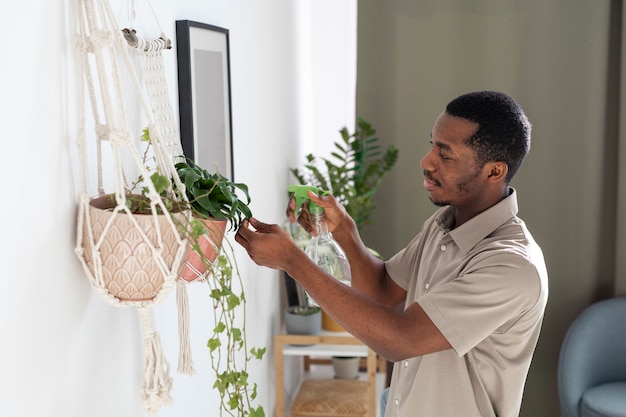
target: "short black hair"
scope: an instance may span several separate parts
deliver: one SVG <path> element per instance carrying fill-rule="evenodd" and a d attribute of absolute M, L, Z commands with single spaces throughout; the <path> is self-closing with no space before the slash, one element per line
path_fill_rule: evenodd
<path fill-rule="evenodd" d="M 451 115 L 469 120 L 479 125 L 475 134 L 465 140 L 466 144 L 476 152 L 476 162 L 481 166 L 488 162 L 503 161 L 508 165 L 508 173 L 506 179 L 507 185 L 519 168 L 530 149 L 531 137 L 531 125 L 520 105 L 511 97 L 505 93 L 493 91 L 479 91 L 465 94 L 454 99 L 446 106 L 446 112 Z"/>

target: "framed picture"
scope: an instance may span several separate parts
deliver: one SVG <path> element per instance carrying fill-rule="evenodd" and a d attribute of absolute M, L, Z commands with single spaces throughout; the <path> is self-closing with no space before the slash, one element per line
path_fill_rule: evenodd
<path fill-rule="evenodd" d="M 234 181 L 233 162 L 229 49 L 229 30 L 202 23 L 186 20 L 176 21 L 180 126 L 181 142 L 184 154 L 210 173 L 217 172 Z"/>

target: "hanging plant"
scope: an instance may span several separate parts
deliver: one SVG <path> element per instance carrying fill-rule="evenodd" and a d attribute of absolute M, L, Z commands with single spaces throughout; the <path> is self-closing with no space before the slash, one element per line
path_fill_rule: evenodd
<path fill-rule="evenodd" d="M 145 409 L 151 413 L 171 402 L 169 367 L 153 324 L 152 305 L 163 300 L 175 284 L 190 249 L 189 244 L 196 248 L 200 230 L 173 165 L 174 157 L 181 154 L 182 150 L 168 96 L 168 89 L 161 52 L 172 45 L 165 35 L 155 40 L 138 39 L 133 29 L 123 31 L 128 42 L 123 39 L 108 0 L 91 2 L 78 1 L 75 16 L 76 84 L 78 113 L 76 141 L 80 157 L 80 198 L 78 214 L 76 251 L 93 286 L 108 301 L 115 306 L 132 305 L 139 309 L 144 340 L 144 370 L 141 394 Z M 246 301 L 243 292 L 235 294 L 233 288 L 239 276 L 238 269 L 231 267 L 235 260 L 221 252 L 210 270 L 215 283 L 211 288 L 211 298 L 215 309 L 216 325 L 209 342 L 221 397 L 220 415 L 263 417 L 262 407 L 253 408 L 250 403 L 256 395 L 256 387 L 248 384 L 246 366 L 251 357 L 261 358 L 265 349 L 252 349 L 244 354 L 243 363 L 236 353 L 246 348 L 245 327 L 236 328 L 235 315 L 240 317 Z M 128 300 L 107 288 L 106 261 L 117 267 L 128 258 L 116 250 L 131 250 L 138 260 L 120 268 L 120 275 L 131 275 L 138 287 L 149 287 L 150 294 L 132 292 Z M 132 117 L 140 105 L 153 133 L 153 143 L 149 139 L 148 129 L 143 132 L 147 143 L 143 161 L 133 138 L 126 109 L 131 109 Z M 125 75 L 132 83 L 137 99 L 128 103 L 122 82 Z M 149 263 L 153 263 L 161 276 L 144 286 Z M 135 169 L 141 173 L 138 181 L 129 188 L 125 169 Z M 138 249 L 116 238 L 126 233 L 139 238 Z M 89 161 L 97 161 L 97 181 L 91 182 Z M 105 212 L 107 220 L 101 223 L 94 222 L 93 209 Z M 96 147 L 87 146 L 87 129 L 92 128 Z M 105 195 L 105 179 L 113 179 L 114 191 Z M 139 216 L 148 220 L 152 230 L 140 225 Z M 147 161 L 155 162 L 152 171 L 144 166 Z M 98 195 L 94 198 L 91 188 L 95 182 Z M 110 164 L 102 159 L 110 150 Z M 214 338 L 224 342 L 219 347 Z"/>
<path fill-rule="evenodd" d="M 211 278 L 207 279 L 214 308 L 214 325 L 213 332 L 207 343 L 216 380 L 213 386 L 219 393 L 221 401 L 220 417 L 225 411 L 228 415 L 236 416 L 264 417 L 265 413 L 261 406 L 255 408 L 251 406 L 251 401 L 257 397 L 257 384 L 250 385 L 248 380 L 247 363 L 252 359 L 261 360 L 267 348 L 252 348 L 248 350 L 246 339 L 246 332 L 245 295 L 242 289 L 238 295 L 233 291 L 235 280 L 237 285 L 242 285 L 238 269 L 234 259 L 221 254 L 212 266 Z M 236 314 L 239 308 L 243 313 L 241 329 L 236 324 Z M 240 353 L 245 353 L 246 357 L 239 364 L 237 356 Z"/>
<path fill-rule="evenodd" d="M 230 224 L 229 230 L 236 230 L 245 218 L 249 218 L 252 214 L 248 206 L 251 201 L 247 185 L 242 183 L 234 183 L 219 173 L 212 174 L 197 165 L 190 158 L 185 158 L 185 162 L 176 162 L 175 167 L 179 177 L 185 186 L 186 195 L 195 216 L 206 219 L 213 218 L 220 220 L 227 220 Z M 239 198 L 237 191 L 241 192 L 245 197 L 245 201 Z"/>
<path fill-rule="evenodd" d="M 261 361 L 267 348 L 248 348 L 246 326 L 246 299 L 242 281 L 232 245 L 225 235 L 225 230 L 236 230 L 244 219 L 253 216 L 248 206 L 251 201 L 247 185 L 233 182 L 219 173 L 211 174 L 199 166 L 191 159 L 181 156 L 182 161 L 176 163 L 175 168 L 178 178 L 167 179 L 157 172 L 151 176 L 151 182 L 161 184 L 163 192 L 172 188 L 167 186 L 174 181 L 180 181 L 184 185 L 185 195 L 174 195 L 172 199 L 191 211 L 192 217 L 188 223 L 179 223 L 180 229 L 191 245 L 189 257 L 195 257 L 202 266 L 195 266 L 197 273 L 192 275 L 193 279 L 206 282 L 212 302 L 214 325 L 207 343 L 211 359 L 211 365 L 216 379 L 213 388 L 218 391 L 220 398 L 220 416 L 227 415 L 241 417 L 265 417 L 263 406 L 253 407 L 252 402 L 257 398 L 257 383 L 250 385 L 247 364 L 254 359 Z M 143 141 L 150 142 L 149 130 L 145 129 L 142 136 Z M 242 324 L 237 324 L 238 318 Z M 184 269 L 181 278 L 185 275 Z"/>

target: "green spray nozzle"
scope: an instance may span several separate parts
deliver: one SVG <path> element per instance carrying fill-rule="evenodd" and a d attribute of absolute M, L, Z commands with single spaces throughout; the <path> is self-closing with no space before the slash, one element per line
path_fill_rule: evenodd
<path fill-rule="evenodd" d="M 310 199 L 308 192 L 311 191 L 319 195 L 328 195 L 330 192 L 319 187 L 307 185 L 290 185 L 288 188 L 288 192 L 293 194 L 295 199 L 296 205 L 294 212 L 296 216 L 301 206 L 305 201 Z M 309 207 L 309 208 L 312 213 L 319 213 L 323 212 L 323 208 L 311 201 Z"/>

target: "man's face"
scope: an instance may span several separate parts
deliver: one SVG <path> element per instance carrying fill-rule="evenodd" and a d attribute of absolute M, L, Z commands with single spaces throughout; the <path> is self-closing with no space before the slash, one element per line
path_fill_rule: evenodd
<path fill-rule="evenodd" d="M 477 165 L 474 151 L 463 142 L 478 130 L 478 124 L 462 118 L 452 116 L 444 112 L 437 118 L 431 133 L 432 148 L 422 159 L 420 165 L 424 171 L 424 188 L 429 191 L 431 201 L 435 204 L 440 206 L 449 205 L 457 207 L 471 207 L 476 205 L 482 194 L 482 187 L 485 182 L 486 174 L 483 167 Z"/>

